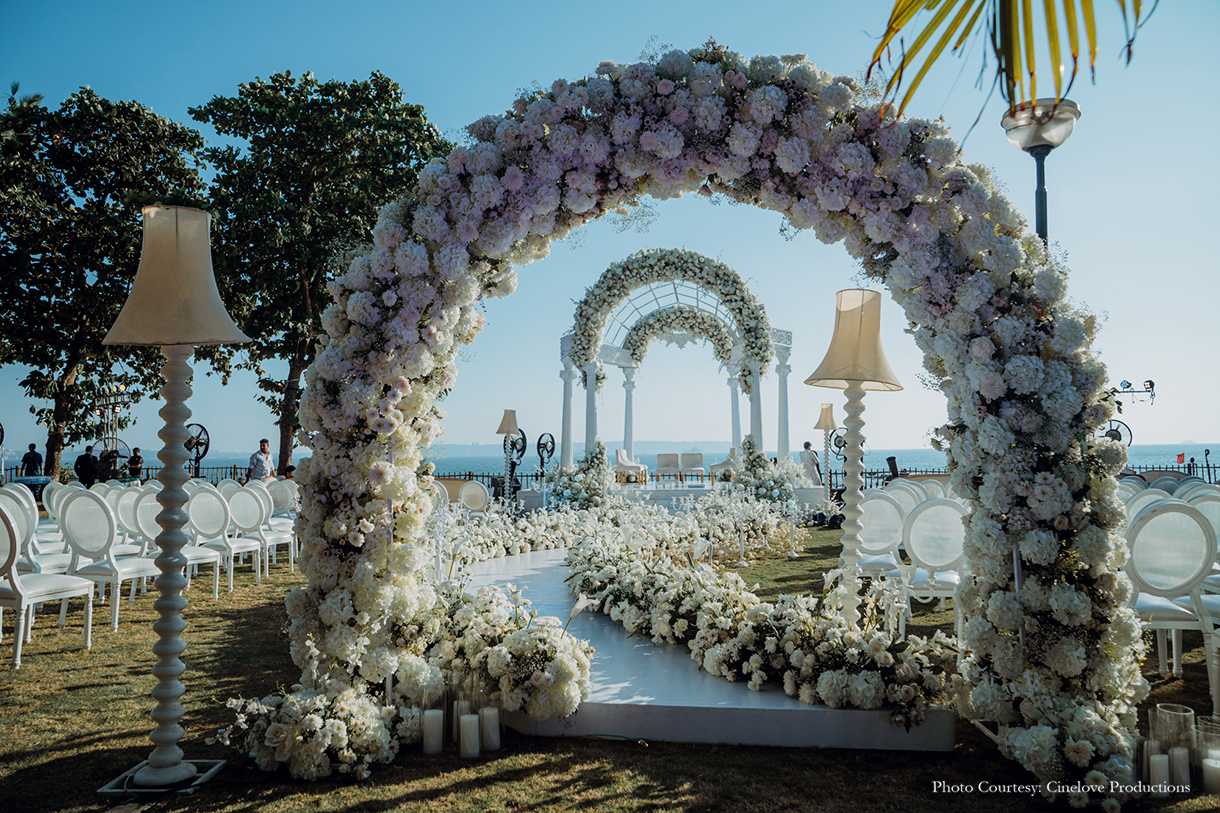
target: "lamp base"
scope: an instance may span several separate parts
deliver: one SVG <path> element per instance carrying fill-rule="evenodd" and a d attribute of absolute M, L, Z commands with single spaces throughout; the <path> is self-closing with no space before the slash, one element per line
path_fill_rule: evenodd
<path fill-rule="evenodd" d="M 133 781 L 139 785 L 149 787 L 164 787 L 178 784 L 194 777 L 197 773 L 197 767 L 189 761 L 183 761 L 174 766 L 166 768 L 159 768 L 148 765 L 138 771 L 133 777 Z"/>
<path fill-rule="evenodd" d="M 121 795 L 167 793 L 192 794 L 204 783 L 214 777 L 227 762 L 227 760 L 184 760 L 180 765 L 190 769 L 191 773 L 183 778 L 169 783 L 155 785 L 141 782 L 140 775 L 148 771 L 157 771 L 161 769 L 150 769 L 148 760 L 144 760 L 98 790 L 99 795 Z"/>

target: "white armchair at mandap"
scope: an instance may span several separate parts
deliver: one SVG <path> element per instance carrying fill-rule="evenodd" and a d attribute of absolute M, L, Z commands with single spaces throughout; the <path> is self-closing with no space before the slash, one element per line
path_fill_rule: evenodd
<path fill-rule="evenodd" d="M 619 449 L 616 453 L 615 471 L 617 481 L 621 484 L 625 484 L 628 474 L 635 474 L 638 485 L 644 485 L 647 481 L 648 470 L 646 465 L 633 462 L 626 454 L 625 450 Z"/>

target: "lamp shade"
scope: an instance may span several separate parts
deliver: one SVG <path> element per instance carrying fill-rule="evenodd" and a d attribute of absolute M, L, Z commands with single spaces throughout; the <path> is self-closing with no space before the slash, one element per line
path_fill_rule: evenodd
<path fill-rule="evenodd" d="M 863 289 L 849 289 L 838 292 L 835 325 L 831 345 L 819 367 L 804 383 L 810 385 L 846 390 L 850 382 L 860 382 L 865 390 L 897 391 L 903 388 L 888 364 L 880 339 L 881 292 Z"/>
<path fill-rule="evenodd" d="M 1010 142 L 1019 149 L 1026 151 L 1039 146 L 1048 146 L 1053 149 L 1059 147 L 1070 137 L 1081 114 L 1079 106 L 1070 100 L 1046 98 L 1024 103 L 1002 118 L 1002 125 Z"/>
<path fill-rule="evenodd" d="M 182 207 L 149 206 L 143 209 L 144 225 L 141 257 L 134 282 L 119 316 L 104 340 L 103 344 L 160 346 L 241 343 L 251 341 L 231 319 L 219 295 L 212 266 L 209 237 L 211 216 L 205 211 Z"/>
<path fill-rule="evenodd" d="M 821 404 L 821 413 L 818 421 L 814 428 L 818 430 L 834 432 L 837 428 L 833 412 L 833 404 Z"/>
<path fill-rule="evenodd" d="M 507 435 L 517 434 L 519 431 L 516 418 L 515 410 L 506 409 L 499 427 L 496 431 L 497 434 L 509 434 Z"/>

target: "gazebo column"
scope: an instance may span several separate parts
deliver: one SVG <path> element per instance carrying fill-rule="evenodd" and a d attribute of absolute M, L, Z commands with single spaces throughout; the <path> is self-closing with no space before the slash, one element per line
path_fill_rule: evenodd
<path fill-rule="evenodd" d="M 570 359 L 565 356 L 564 360 L 565 368 L 560 372 L 560 376 L 563 381 L 563 402 L 561 432 L 561 446 L 560 467 L 565 468 L 571 468 L 573 464 L 572 410 L 573 394 L 573 383 L 578 374 Z"/>
<path fill-rule="evenodd" d="M 775 350 L 778 361 L 776 372 L 778 376 L 778 416 L 777 439 L 777 455 L 780 460 L 789 457 L 790 451 L 788 401 L 788 378 L 791 368 L 788 364 L 790 348 L 780 346 L 776 346 Z"/>
<path fill-rule="evenodd" d="M 598 435 L 597 420 L 597 406 L 596 402 L 597 390 L 596 386 L 598 366 L 596 360 L 583 367 L 586 379 L 586 395 L 585 450 L 586 455 L 593 450 L 596 444 Z"/>
<path fill-rule="evenodd" d="M 635 388 L 634 379 L 636 368 L 632 367 L 623 367 L 624 379 L 623 386 L 625 393 L 624 426 L 624 452 L 628 459 L 634 459 L 633 432 L 633 392 Z"/>
<path fill-rule="evenodd" d="M 736 376 L 730 376 L 727 380 L 730 392 L 732 447 L 739 450 L 741 445 L 741 424 L 739 402 L 739 383 Z"/>
<path fill-rule="evenodd" d="M 759 452 L 765 454 L 765 447 L 763 439 L 761 394 L 761 366 L 759 362 L 752 360 L 747 362 L 750 372 L 751 385 L 750 400 L 750 433 Z"/>

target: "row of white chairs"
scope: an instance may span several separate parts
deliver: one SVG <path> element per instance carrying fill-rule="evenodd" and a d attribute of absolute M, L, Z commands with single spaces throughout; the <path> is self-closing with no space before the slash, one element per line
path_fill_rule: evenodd
<path fill-rule="evenodd" d="M 470 519 L 474 517 L 485 517 L 491 509 L 492 505 L 491 494 L 484 484 L 475 480 L 470 480 L 463 484 L 459 492 L 459 498 L 456 505 L 463 519 Z M 433 510 L 450 510 L 450 503 L 448 492 L 444 486 L 434 481 L 431 487 L 431 498 Z"/>

